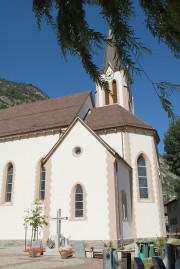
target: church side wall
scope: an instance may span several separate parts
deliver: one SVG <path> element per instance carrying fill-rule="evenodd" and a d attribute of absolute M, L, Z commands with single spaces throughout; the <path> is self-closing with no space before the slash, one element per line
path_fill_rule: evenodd
<path fill-rule="evenodd" d="M 54 153 L 49 160 L 52 165 L 51 186 L 50 188 L 51 192 L 50 217 L 55 217 L 57 208 L 61 208 L 62 212 L 62 216 L 67 216 L 68 220 L 62 221 L 62 227 L 61 231 L 63 235 L 71 240 L 116 240 L 117 238 L 115 209 L 114 186 L 112 174 L 114 177 L 114 163 L 107 150 L 87 129 L 78 122 L 63 141 L 59 147 Z M 84 201 L 84 216 L 77 218 L 74 214 L 74 206 L 73 202 L 74 198 L 74 191 L 79 183 L 83 187 Z M 54 221 L 50 221 L 50 237 L 56 234 L 56 224 Z M 79 156 L 75 156 L 73 152 L 75 147 L 81 147 L 82 152 Z M 112 184 L 108 181 L 112 179 Z"/>
<path fill-rule="evenodd" d="M 131 185 L 132 183 L 130 178 L 129 171 L 122 163 L 118 162 L 118 173 L 117 171 L 118 177 L 118 190 L 119 200 L 120 216 L 120 220 L 121 234 L 120 238 L 123 240 L 127 239 L 131 239 L 133 238 L 132 229 L 132 210 L 131 206 L 132 202 L 131 193 Z M 125 193 L 126 195 L 127 209 L 127 216 L 125 217 L 123 212 L 122 197 L 122 193 Z"/>
<path fill-rule="evenodd" d="M 158 184 L 157 184 L 159 180 L 157 168 L 157 159 L 154 158 L 154 154 L 157 154 L 154 151 L 154 147 L 152 147 L 152 136 L 130 133 L 129 135 L 130 147 L 131 165 L 133 169 L 133 201 L 134 207 L 133 207 L 135 219 L 134 218 L 135 226 L 135 230 L 136 238 L 148 238 L 152 237 L 163 236 L 162 229 L 163 224 L 164 220 L 161 217 L 161 209 L 159 205 L 160 194 L 158 188 Z M 139 194 L 138 172 L 137 169 L 137 159 L 141 153 L 144 157 L 146 162 L 147 175 L 148 179 L 148 183 L 149 199 L 140 199 Z"/>
<path fill-rule="evenodd" d="M 39 161 L 44 157 L 57 141 L 59 137 L 59 134 L 53 134 L 55 135 L 50 135 L 35 137 L 24 139 L 5 142 L 0 142 L 0 152 L 2 153 L 0 159 L 0 240 L 15 239 L 24 239 L 23 215 L 25 217 L 25 211 L 32 206 L 34 202 L 35 190 L 36 171 Z M 13 183 L 13 192 L 12 203 L 4 203 L 4 194 L 2 188 L 6 183 L 7 171 L 7 166 L 10 161 L 13 165 L 14 170 Z M 30 239 L 30 228 L 28 231 L 28 236 Z"/>
<path fill-rule="evenodd" d="M 100 137 L 111 147 L 122 157 L 123 157 L 123 152 L 122 135 L 124 133 L 118 132 L 112 132 L 110 133 L 111 132 L 104 134 L 100 134 Z"/>

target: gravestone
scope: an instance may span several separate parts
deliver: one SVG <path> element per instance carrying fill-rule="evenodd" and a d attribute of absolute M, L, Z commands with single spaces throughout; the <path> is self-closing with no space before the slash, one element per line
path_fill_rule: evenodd
<path fill-rule="evenodd" d="M 140 249 L 139 244 L 135 243 L 134 242 L 135 253 L 135 257 L 139 257 L 140 253 Z"/>
<path fill-rule="evenodd" d="M 75 241 L 74 244 L 75 257 L 80 258 L 85 258 L 86 257 L 85 253 L 85 249 L 83 241 Z"/>
<path fill-rule="evenodd" d="M 134 263 L 132 269 L 145 269 L 144 265 L 142 261 L 139 257 L 135 257 L 134 259 Z"/>
<path fill-rule="evenodd" d="M 103 269 L 118 269 L 118 257 L 117 250 L 112 248 L 107 248 L 103 250 Z"/>
<path fill-rule="evenodd" d="M 166 269 L 166 268 L 163 262 L 160 257 L 156 256 L 154 256 L 153 258 L 152 256 L 153 268 L 154 269 Z"/>
<path fill-rule="evenodd" d="M 175 269 L 180 269 L 180 245 L 177 245 L 176 248 L 176 256 Z"/>
<path fill-rule="evenodd" d="M 117 250 L 116 249 L 112 249 L 112 269 L 118 269 L 118 257 Z"/>
<path fill-rule="evenodd" d="M 121 256 L 122 258 L 122 264 L 121 268 L 124 269 L 131 269 L 131 253 L 126 252 L 122 252 Z"/>
<path fill-rule="evenodd" d="M 175 269 L 175 251 L 176 249 L 174 245 L 170 244 L 165 244 L 163 250 L 163 262 L 166 268 L 167 269 Z"/>

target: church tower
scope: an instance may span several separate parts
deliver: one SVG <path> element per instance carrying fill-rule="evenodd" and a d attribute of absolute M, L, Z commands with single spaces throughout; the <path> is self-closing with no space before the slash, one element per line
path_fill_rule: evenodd
<path fill-rule="evenodd" d="M 110 93 L 109 93 L 105 91 L 98 85 L 96 85 L 96 107 L 100 107 L 109 105 L 118 104 L 124 108 L 128 111 L 134 114 L 134 109 L 133 98 L 131 92 L 129 79 L 127 74 L 125 74 L 125 71 L 118 58 L 117 57 L 116 52 L 114 47 L 109 44 L 106 45 L 104 61 L 101 75 L 103 79 L 107 81 L 109 85 Z M 112 37 L 110 32 L 109 30 L 109 34 L 108 38 L 110 42 L 109 43 L 112 41 Z"/>

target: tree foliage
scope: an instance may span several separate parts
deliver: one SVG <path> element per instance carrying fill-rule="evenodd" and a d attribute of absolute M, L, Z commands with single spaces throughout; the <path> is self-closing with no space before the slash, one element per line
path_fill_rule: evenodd
<path fill-rule="evenodd" d="M 51 25 L 57 37 L 57 41 L 64 57 L 67 58 L 68 52 L 72 55 L 76 55 L 80 58 L 85 69 L 94 81 L 106 89 L 109 89 L 106 83 L 101 77 L 99 73 L 99 68 L 93 63 L 93 57 L 97 48 L 101 48 L 104 42 L 108 43 L 115 47 L 117 55 L 121 63 L 132 78 L 135 73 L 143 72 L 145 73 L 139 62 L 139 60 L 145 52 L 151 53 L 140 41 L 137 37 L 133 25 L 133 20 L 137 14 L 135 12 L 134 1 L 128 0 L 76 0 L 72 1 L 66 0 L 33 0 L 33 10 L 37 18 L 39 29 L 42 19 L 45 18 L 48 24 Z M 176 58 L 180 58 L 180 21 L 179 17 L 180 11 L 180 0 L 139 0 L 139 6 L 144 10 L 146 28 L 150 31 L 153 36 L 157 38 L 159 42 L 163 42 L 169 47 Z M 86 19 L 86 9 L 87 5 L 99 7 L 101 17 L 107 22 L 112 33 L 113 39 L 109 40 L 101 33 L 90 27 Z M 165 81 L 158 83 L 154 83 L 148 78 L 159 97 L 164 109 L 168 112 L 169 117 L 173 117 L 172 106 L 168 99 L 169 94 L 175 90 L 179 90 L 179 86 Z"/>
<path fill-rule="evenodd" d="M 176 121 L 171 123 L 164 138 L 164 149 L 165 153 L 164 157 L 166 160 L 170 168 L 171 173 L 172 172 L 179 177 L 180 177 L 180 119 L 179 117 Z"/>
<path fill-rule="evenodd" d="M 35 205 L 36 206 L 32 209 L 30 210 L 29 208 L 26 212 L 27 214 L 24 218 L 24 226 L 27 227 L 28 223 L 32 228 L 32 236 L 31 241 L 34 240 L 38 240 L 38 228 L 43 228 L 44 225 L 48 225 L 47 221 L 46 220 L 47 218 L 48 217 L 43 214 L 43 208 L 41 204 L 37 202 Z"/>

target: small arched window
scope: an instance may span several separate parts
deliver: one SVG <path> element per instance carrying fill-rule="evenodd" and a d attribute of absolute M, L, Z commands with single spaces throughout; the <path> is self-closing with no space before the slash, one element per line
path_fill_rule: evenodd
<path fill-rule="evenodd" d="M 113 103 L 117 103 L 117 84 L 115 80 L 113 80 L 112 85 L 113 101 Z"/>
<path fill-rule="evenodd" d="M 83 217 L 83 190 L 81 186 L 82 185 L 78 185 L 75 190 L 75 217 Z"/>
<path fill-rule="evenodd" d="M 105 105 L 109 105 L 109 93 L 106 89 L 105 92 Z"/>
<path fill-rule="evenodd" d="M 148 184 L 146 166 L 145 160 L 143 156 L 140 156 L 137 161 L 138 169 L 139 188 L 140 198 L 148 198 Z"/>
<path fill-rule="evenodd" d="M 126 194 L 123 190 L 121 193 L 122 203 L 122 210 L 123 220 L 127 220 L 128 216 L 127 211 L 127 203 Z"/>
<path fill-rule="evenodd" d="M 5 202 L 11 202 L 12 198 L 12 194 L 13 178 L 13 166 L 14 165 L 10 164 L 7 171 L 7 176 L 6 187 Z"/>
<path fill-rule="evenodd" d="M 44 166 L 42 164 L 41 168 L 40 183 L 40 200 L 44 200 L 45 198 L 45 188 L 46 174 L 46 170 Z"/>

